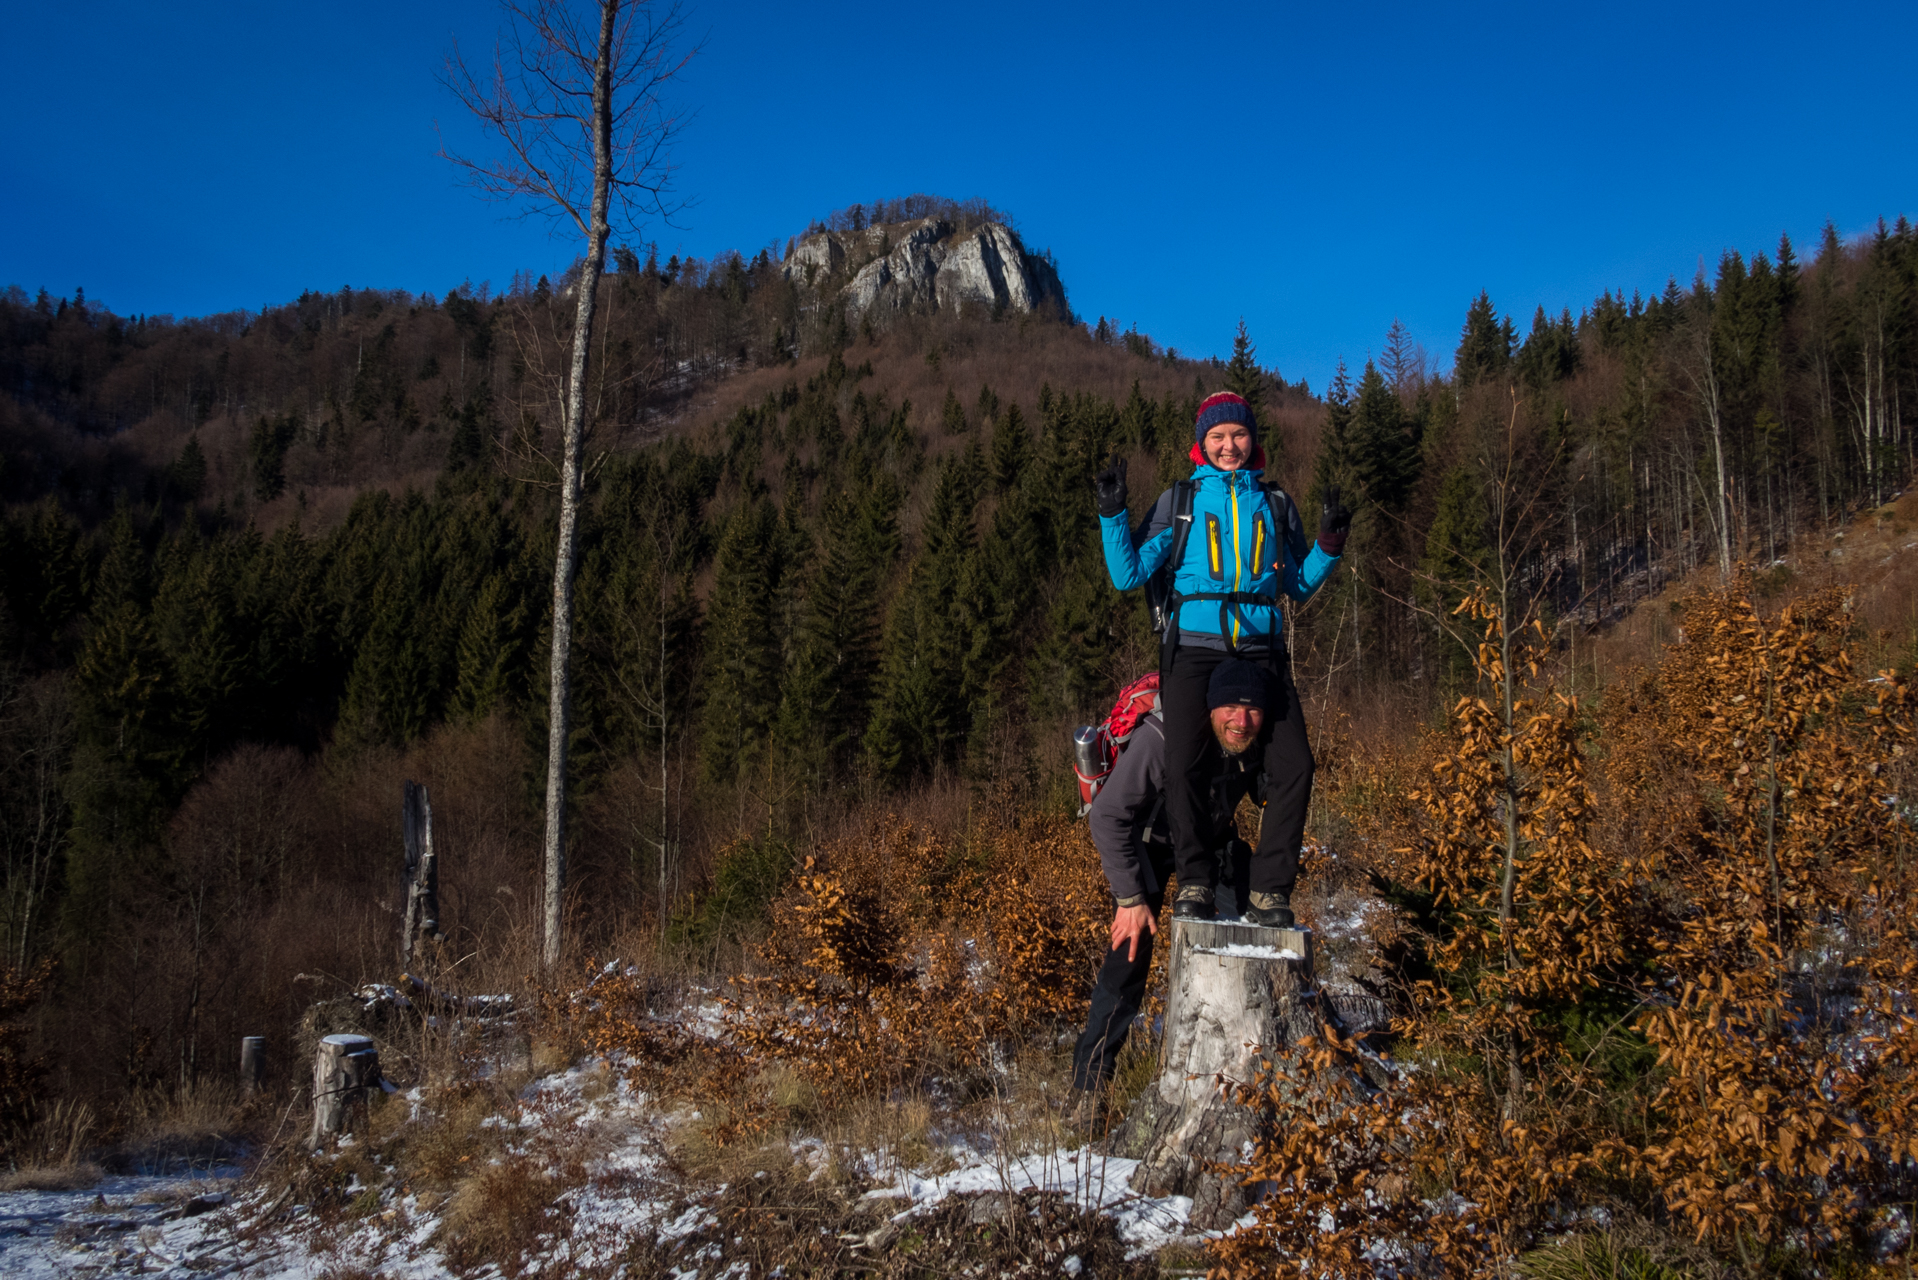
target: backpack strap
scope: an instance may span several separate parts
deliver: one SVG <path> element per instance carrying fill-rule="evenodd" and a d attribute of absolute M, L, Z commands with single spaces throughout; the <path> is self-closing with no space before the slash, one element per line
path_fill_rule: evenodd
<path fill-rule="evenodd" d="M 1175 483 L 1173 490 L 1174 497 L 1172 515 L 1174 536 L 1167 564 L 1175 573 L 1181 565 L 1193 522 L 1192 511 L 1196 486 L 1192 479 L 1188 478 Z"/>
<path fill-rule="evenodd" d="M 1302 569 L 1310 549 L 1305 534 L 1301 517 L 1296 505 L 1286 492 L 1275 483 L 1265 485 L 1275 531 L 1293 557 L 1295 565 Z"/>
<path fill-rule="evenodd" d="M 1175 579 L 1181 565 L 1193 522 L 1192 512 L 1196 485 L 1191 478 L 1175 482 L 1172 488 L 1171 526 L 1173 537 L 1167 561 L 1150 578 L 1147 585 L 1148 603 L 1152 611 L 1154 628 L 1164 636 L 1173 636 L 1177 630 Z"/>

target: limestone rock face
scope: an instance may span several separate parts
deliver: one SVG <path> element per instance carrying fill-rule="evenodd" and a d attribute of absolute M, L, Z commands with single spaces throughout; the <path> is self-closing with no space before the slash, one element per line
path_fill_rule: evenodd
<path fill-rule="evenodd" d="M 1000 224 L 990 224 L 976 229 L 951 247 L 937 282 L 940 305 L 956 307 L 969 300 L 993 308 L 1022 312 L 1037 310 L 1045 295 L 1044 283 L 1026 268 L 1024 248 L 1010 230 Z"/>
<path fill-rule="evenodd" d="M 807 236 L 798 242 L 784 265 L 784 277 L 808 283 L 814 278 L 832 274 L 842 269 L 846 259 L 845 247 L 838 238 L 829 232 Z"/>
<path fill-rule="evenodd" d="M 843 304 L 849 321 L 869 318 L 881 326 L 902 313 L 956 312 L 971 304 L 996 312 L 1032 313 L 1053 302 L 1062 315 L 1066 310 L 1065 292 L 1054 267 L 1045 259 L 1027 252 L 1016 233 L 1001 223 L 987 223 L 959 232 L 945 219 L 929 218 L 874 227 L 855 232 L 817 231 L 798 240 L 782 266 L 785 277 L 814 295 L 813 302 Z"/>
<path fill-rule="evenodd" d="M 936 282 L 946 255 L 942 242 L 951 236 L 950 225 L 941 220 L 927 220 L 899 225 L 897 239 L 889 251 L 860 267 L 839 295 L 845 301 L 850 318 L 876 310 L 882 314 L 926 309 L 937 300 Z M 881 227 L 878 245 L 872 244 L 871 228 L 866 234 L 869 249 L 884 248 L 892 229 Z"/>

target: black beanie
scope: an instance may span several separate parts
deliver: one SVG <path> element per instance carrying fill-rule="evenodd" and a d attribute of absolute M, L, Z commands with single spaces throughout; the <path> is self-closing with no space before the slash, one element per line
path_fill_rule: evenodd
<path fill-rule="evenodd" d="M 1231 659 L 1216 667 L 1208 684 L 1207 703 L 1208 711 L 1227 705 L 1248 705 L 1264 710 L 1267 704 L 1267 678 L 1263 669 L 1243 659 Z"/>

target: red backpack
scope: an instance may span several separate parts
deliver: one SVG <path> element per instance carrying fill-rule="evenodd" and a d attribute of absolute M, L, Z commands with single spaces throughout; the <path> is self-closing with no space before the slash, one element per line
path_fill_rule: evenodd
<path fill-rule="evenodd" d="M 1159 672 L 1153 671 L 1124 687 L 1106 719 L 1097 726 L 1081 726 L 1073 734 L 1074 766 L 1082 801 L 1078 816 L 1085 816 L 1141 721 L 1159 710 Z"/>

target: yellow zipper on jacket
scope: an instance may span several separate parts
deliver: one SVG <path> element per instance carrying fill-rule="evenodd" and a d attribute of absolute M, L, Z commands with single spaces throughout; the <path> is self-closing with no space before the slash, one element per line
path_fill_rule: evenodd
<path fill-rule="evenodd" d="M 1234 593 L 1242 591 L 1243 557 L 1239 525 L 1238 488 L 1236 477 L 1237 473 L 1228 479 L 1228 487 L 1231 494 L 1232 528 L 1232 538 L 1234 549 L 1235 569 L 1233 587 Z M 1240 629 L 1236 607 L 1232 612 L 1231 629 L 1231 642 L 1236 647 Z"/>

